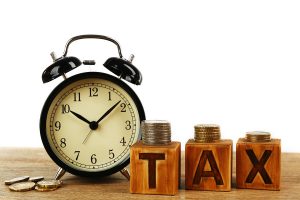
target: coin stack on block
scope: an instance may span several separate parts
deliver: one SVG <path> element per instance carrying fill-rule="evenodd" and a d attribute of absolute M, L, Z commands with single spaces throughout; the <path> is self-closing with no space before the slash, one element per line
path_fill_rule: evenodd
<path fill-rule="evenodd" d="M 211 142 L 215 141 L 220 140 L 220 128 L 218 125 L 212 124 L 199 124 L 194 126 L 195 131 L 194 136 L 194 140 L 197 142 Z"/>
<path fill-rule="evenodd" d="M 139 141 L 130 147 L 130 193 L 151 194 L 174 195 L 178 193 L 178 189 L 180 185 L 180 154 L 181 150 L 180 146 L 180 142 L 171 141 L 171 131 L 170 122 L 163 120 L 146 120 L 141 123 L 142 141 Z"/>
<path fill-rule="evenodd" d="M 246 140 L 249 142 L 267 142 L 271 141 L 271 134 L 268 132 L 256 131 L 252 131 L 254 132 L 247 132 L 246 135 Z"/>
<path fill-rule="evenodd" d="M 281 140 L 277 138 L 272 138 L 270 132 L 256 131 L 250 131 L 252 132 L 247 132 L 245 136 L 239 139 L 236 144 L 236 184 L 237 188 L 250 189 L 279 190 L 280 190 L 281 168 Z"/>
<path fill-rule="evenodd" d="M 198 124 L 194 126 L 194 138 L 187 141 L 185 148 L 185 188 L 192 190 L 199 190 L 222 191 L 231 191 L 231 180 L 232 158 L 232 140 L 228 139 L 221 139 L 221 134 L 219 125 L 211 124 Z M 206 166 L 210 166 L 210 169 L 206 167 Z"/>
<path fill-rule="evenodd" d="M 167 145 L 171 143 L 171 129 L 170 124 L 168 121 L 160 120 L 146 120 L 141 123 L 142 134 L 142 140 L 143 144 L 148 145 Z"/>

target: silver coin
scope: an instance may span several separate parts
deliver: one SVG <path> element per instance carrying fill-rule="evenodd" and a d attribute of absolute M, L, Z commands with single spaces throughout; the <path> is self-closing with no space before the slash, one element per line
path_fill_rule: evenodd
<path fill-rule="evenodd" d="M 29 178 L 29 176 L 20 176 L 22 177 L 18 177 L 8 180 L 7 179 L 4 183 L 6 184 L 4 185 L 10 185 L 15 183 L 27 181 Z"/>
<path fill-rule="evenodd" d="M 30 176 L 29 181 L 31 181 L 36 183 L 44 179 L 44 177 L 42 176 L 38 176 L 36 177 L 31 177 Z"/>

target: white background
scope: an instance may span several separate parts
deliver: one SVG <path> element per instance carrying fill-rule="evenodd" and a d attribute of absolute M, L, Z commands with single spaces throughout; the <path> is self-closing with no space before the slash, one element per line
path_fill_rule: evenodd
<path fill-rule="evenodd" d="M 22 146 L 42 147 L 39 132 L 39 117 L 44 102 L 48 95 L 62 80 L 62 77 L 46 84 L 42 84 L 41 75 L 44 69 L 52 63 L 49 53 L 53 50 L 60 57 L 68 39 L 76 35 L 89 33 L 106 35 L 116 39 L 120 43 L 125 57 L 133 53 L 136 57 L 133 63 L 138 67 L 143 74 L 144 80 L 141 86 L 130 85 L 136 92 L 143 103 L 148 119 L 165 119 L 172 123 L 173 140 L 181 141 L 184 145 L 187 140 L 193 137 L 193 126 L 198 123 L 215 123 L 221 125 L 222 138 L 231 138 L 236 142 L 239 137 L 243 137 L 246 131 L 261 130 L 272 132 L 273 137 L 282 139 L 282 151 L 300 152 L 299 138 L 300 130 L 300 98 L 299 94 L 300 76 L 299 70 L 300 64 L 300 1 L 265 1 L 261 0 L 241 1 L 174 1 L 98 1 L 55 1 L 11 0 L 0 2 L 0 41 L 1 75 L 0 80 L 1 94 L 0 99 L 1 133 L 0 146 Z M 76 56 L 82 59 L 96 59 L 97 67 L 82 66 L 72 74 L 92 70 L 110 73 L 101 65 L 107 58 L 118 55 L 115 46 L 109 42 L 86 40 L 72 44 L 68 55 Z"/>

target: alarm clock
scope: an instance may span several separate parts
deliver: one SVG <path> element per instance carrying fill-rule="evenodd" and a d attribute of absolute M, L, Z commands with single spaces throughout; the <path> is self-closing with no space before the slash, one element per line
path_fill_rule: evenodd
<path fill-rule="evenodd" d="M 42 75 L 42 81 L 45 83 L 53 80 L 61 76 L 65 79 L 52 91 L 46 100 L 41 112 L 40 123 L 40 133 L 43 144 L 48 154 L 55 163 L 60 167 L 55 177 L 56 179 L 60 179 L 66 171 L 78 176 L 106 176 L 120 171 L 129 179 L 128 171 L 124 168 L 129 164 L 130 156 L 130 147 L 139 140 L 141 139 L 140 126 L 141 121 L 145 119 L 145 113 L 141 102 L 136 94 L 123 80 L 136 85 L 140 85 L 142 81 L 142 77 L 141 73 L 132 63 L 133 56 L 128 60 L 124 59 L 122 55 L 119 43 L 115 40 L 109 37 L 101 35 L 80 35 L 70 39 L 67 43 L 63 54 L 60 58 L 56 58 L 53 52 L 51 55 L 54 61 L 54 63 L 45 69 Z M 90 72 L 80 73 L 67 78 L 66 73 L 82 65 L 94 65 L 96 61 L 90 60 L 81 61 L 77 57 L 67 56 L 69 46 L 73 42 L 82 39 L 100 39 L 112 42 L 117 46 L 119 57 L 111 57 L 102 65 L 117 76 L 99 72 Z"/>

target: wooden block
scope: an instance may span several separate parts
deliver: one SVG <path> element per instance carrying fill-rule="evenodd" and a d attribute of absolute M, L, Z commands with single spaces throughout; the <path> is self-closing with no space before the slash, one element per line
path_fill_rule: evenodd
<path fill-rule="evenodd" d="M 280 190 L 280 175 L 281 169 L 280 165 L 281 155 L 281 148 L 280 139 L 273 139 L 269 142 L 249 142 L 242 138 L 238 140 L 236 147 L 236 174 L 237 188 L 261 189 L 272 190 Z"/>
<path fill-rule="evenodd" d="M 153 194 L 157 194 L 174 195 L 178 193 L 178 189 L 180 184 L 180 155 L 181 153 L 180 142 L 173 142 L 169 145 L 163 146 L 153 146 L 145 145 L 140 141 L 133 145 L 130 150 L 130 192 L 132 193 Z"/>
<path fill-rule="evenodd" d="M 232 155 L 232 140 L 220 140 L 216 142 L 206 143 L 198 143 L 192 139 L 187 142 L 185 149 L 185 185 L 186 189 L 195 190 L 203 190 L 226 191 L 231 191 Z"/>

